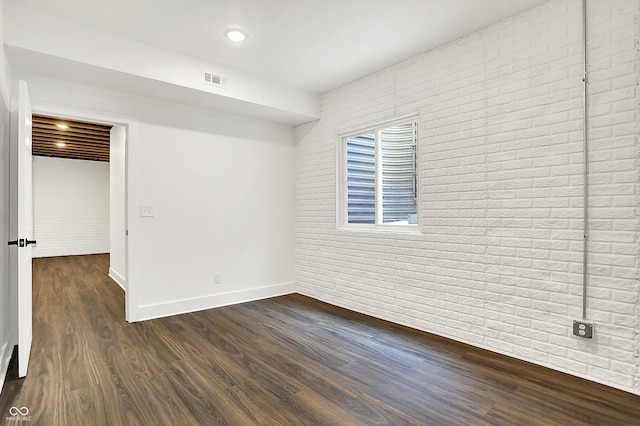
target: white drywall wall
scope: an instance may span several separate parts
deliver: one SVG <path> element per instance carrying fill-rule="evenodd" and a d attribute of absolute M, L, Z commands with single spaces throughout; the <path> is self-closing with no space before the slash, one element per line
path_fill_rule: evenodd
<path fill-rule="evenodd" d="M 2 42 L 2 31 L 0 31 L 0 392 L 3 386 L 9 361 L 13 352 L 13 335 L 12 306 L 9 276 L 9 252 L 12 248 L 6 245 L 10 238 L 9 231 L 9 125 L 10 118 L 9 111 L 9 71 Z M 0 22 L 2 22 L 3 1 L 0 0 Z"/>
<path fill-rule="evenodd" d="M 110 135 L 110 185 L 109 189 L 110 193 L 110 262 L 109 275 L 120 285 L 126 290 L 126 185 L 126 129 L 122 126 L 113 126 Z"/>
<path fill-rule="evenodd" d="M 9 131 L 10 121 L 9 103 L 10 99 L 10 70 L 5 55 L 3 41 L 3 32 L 0 30 L 0 392 L 5 380 L 7 368 L 13 351 L 15 326 L 12 316 L 13 293 L 10 286 L 9 263 L 9 252 L 12 248 L 6 245 L 10 238 L 9 231 L 10 218 L 9 211 L 9 157 L 10 135 Z M 3 12 L 4 0 L 0 0 L 0 23 L 3 22 Z"/>
<path fill-rule="evenodd" d="M 55 113 L 55 109 L 79 111 L 84 108 L 94 117 L 104 114 L 135 117 L 137 124 L 135 134 L 130 136 L 138 159 L 130 165 L 135 172 L 127 178 L 137 192 L 140 205 L 130 207 L 137 235 L 128 234 L 137 241 L 137 248 L 129 253 L 129 266 L 136 261 L 138 281 L 134 283 L 135 277 L 127 276 L 127 291 L 135 290 L 139 319 L 175 314 L 296 291 L 293 276 L 293 222 L 294 200 L 293 164 L 293 131 L 290 126 L 202 109 L 155 99 L 101 89 L 33 75 L 19 75 L 28 81 L 34 110 Z M 153 206 L 154 217 L 140 217 L 139 212 L 142 205 Z M 215 272 L 221 273 L 222 283 L 214 286 Z"/>

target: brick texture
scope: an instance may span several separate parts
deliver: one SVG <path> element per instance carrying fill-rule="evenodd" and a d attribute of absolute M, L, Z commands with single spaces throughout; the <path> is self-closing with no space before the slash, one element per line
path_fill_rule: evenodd
<path fill-rule="evenodd" d="M 109 163 L 102 162 L 41 157 L 34 157 L 34 234 L 37 244 L 33 251 L 33 257 L 63 256 L 103 253 L 108 253 L 110 248 L 109 217 Z"/>
<path fill-rule="evenodd" d="M 640 105 L 638 90 L 640 67 L 640 0 L 589 1 L 589 181 L 590 187 L 588 319 L 596 324 L 594 340 L 582 340 L 571 335 L 572 320 L 582 317 L 582 213 L 583 209 L 581 0 L 556 0 L 325 94 L 322 98 L 322 120 L 296 128 L 296 276 L 298 292 L 344 307 L 482 347 L 640 394 L 640 286 L 639 282 L 640 198 L 640 158 L 638 144 Z M 419 111 L 420 234 L 336 230 L 336 149 L 338 133 Z"/>

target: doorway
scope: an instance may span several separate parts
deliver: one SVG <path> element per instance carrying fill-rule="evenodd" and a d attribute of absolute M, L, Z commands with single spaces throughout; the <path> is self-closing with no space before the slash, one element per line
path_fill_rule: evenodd
<path fill-rule="evenodd" d="M 80 172 L 74 176 L 82 181 L 81 175 L 88 170 L 90 178 L 80 184 L 83 191 L 87 194 L 106 187 L 106 211 L 88 218 L 84 223 L 85 227 L 92 224 L 96 226 L 95 232 L 84 239 L 102 240 L 102 248 L 107 243 L 106 250 L 98 249 L 100 241 L 88 242 L 84 240 L 85 247 L 68 255 L 110 252 L 109 276 L 125 291 L 125 304 L 124 309 L 127 321 L 135 321 L 134 311 L 130 309 L 132 296 L 129 290 L 128 256 L 127 201 L 127 177 L 128 153 L 130 142 L 129 132 L 133 125 L 129 120 L 75 111 L 60 107 L 54 109 L 34 109 L 34 125 L 43 117 L 48 117 L 48 132 L 54 139 L 49 138 L 48 152 L 42 154 L 35 151 L 38 144 L 34 141 L 34 164 L 70 161 L 66 166 L 67 179 L 74 180 L 73 171 Z M 75 137 L 67 140 L 54 138 L 60 137 L 60 133 L 66 131 L 71 135 L 75 129 Z M 76 194 L 75 201 L 83 204 L 82 197 Z M 40 240 L 44 246 L 47 235 L 40 235 Z M 60 124 L 63 128 L 56 131 L 51 127 Z M 85 209 L 96 209 L 96 205 L 91 206 L 84 205 Z M 34 126 L 34 137 L 40 131 Z M 36 252 L 33 257 L 42 257 Z M 69 154 L 64 158 L 61 152 Z M 73 206 L 66 206 L 67 210 Z"/>
<path fill-rule="evenodd" d="M 112 126 L 90 122 L 37 114 L 32 115 L 32 124 L 34 225 L 38 243 L 33 249 L 33 258 L 110 253 L 110 202 L 113 197 L 109 192 L 119 188 L 111 184 L 110 143 Z"/>

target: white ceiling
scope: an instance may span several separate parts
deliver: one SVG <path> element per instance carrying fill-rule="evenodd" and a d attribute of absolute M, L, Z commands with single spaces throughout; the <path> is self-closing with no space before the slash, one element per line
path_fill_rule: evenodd
<path fill-rule="evenodd" d="M 126 0 L 10 0 L 5 2 L 5 20 L 21 14 L 38 14 L 64 20 L 94 30 L 107 32 L 239 70 L 292 88 L 315 93 L 322 93 L 475 31 L 540 4 L 548 0 Z M 242 28 L 250 34 L 249 40 L 241 45 L 235 45 L 223 38 L 223 32 L 229 28 Z"/>

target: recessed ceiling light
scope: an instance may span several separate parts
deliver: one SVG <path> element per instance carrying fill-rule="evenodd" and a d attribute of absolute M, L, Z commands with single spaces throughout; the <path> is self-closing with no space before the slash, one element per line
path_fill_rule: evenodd
<path fill-rule="evenodd" d="M 69 127 L 68 125 L 59 123 L 55 125 L 57 126 L 57 127 L 61 129 L 68 129 Z"/>
<path fill-rule="evenodd" d="M 67 145 L 63 142 L 58 142 L 57 141 L 56 146 L 61 147 L 61 148 L 66 146 Z"/>
<path fill-rule="evenodd" d="M 247 39 L 247 33 L 241 30 L 235 29 L 231 30 L 228 30 L 225 34 L 226 38 L 230 40 L 236 42 L 241 42 Z"/>

